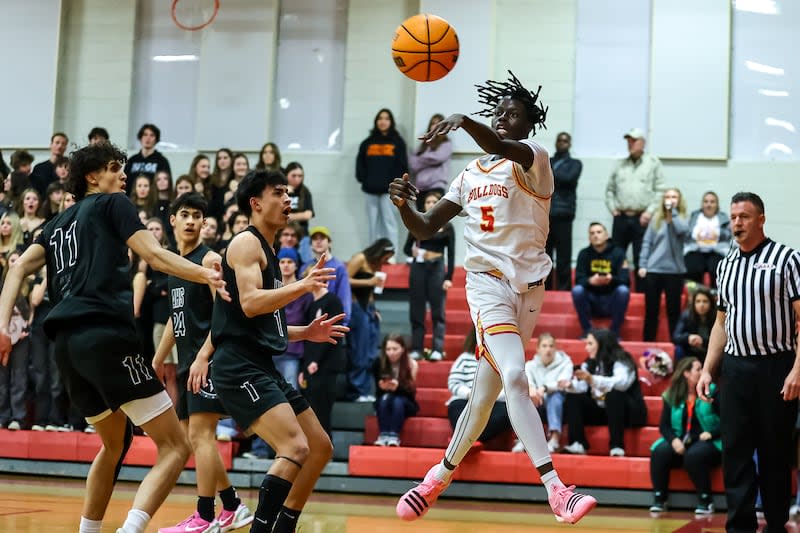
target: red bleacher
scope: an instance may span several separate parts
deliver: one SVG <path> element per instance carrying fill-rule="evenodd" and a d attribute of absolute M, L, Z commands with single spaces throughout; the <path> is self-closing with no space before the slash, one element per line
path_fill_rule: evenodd
<path fill-rule="evenodd" d="M 0 458 L 31 459 L 47 461 L 92 462 L 100 449 L 102 444 L 99 435 L 76 432 L 49 432 L 0 430 Z M 133 466 L 154 466 L 157 456 L 157 448 L 149 437 L 136 436 L 122 464 Z M 231 469 L 237 443 L 216 442 L 226 469 Z M 195 468 L 193 455 L 187 463 L 187 468 Z"/>

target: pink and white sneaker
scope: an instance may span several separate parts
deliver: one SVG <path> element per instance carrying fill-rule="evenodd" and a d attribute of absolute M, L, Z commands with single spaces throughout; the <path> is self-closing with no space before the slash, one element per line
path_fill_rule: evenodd
<path fill-rule="evenodd" d="M 252 522 L 254 518 L 252 511 L 244 504 L 241 502 L 236 511 L 228 511 L 224 509 L 220 512 L 216 519 L 222 533 L 244 527 Z"/>
<path fill-rule="evenodd" d="M 416 520 L 423 517 L 438 498 L 440 494 L 446 490 L 449 484 L 435 478 L 436 469 L 440 466 L 436 464 L 427 473 L 423 481 L 416 487 L 411 489 L 404 494 L 397 503 L 396 510 L 397 515 L 402 519 L 408 521 Z"/>
<path fill-rule="evenodd" d="M 194 514 L 175 526 L 166 528 L 159 529 L 159 533 L 220 533 L 221 530 L 216 520 L 209 522 L 201 518 L 199 513 L 195 512 Z"/>
<path fill-rule="evenodd" d="M 548 500 L 558 522 L 565 522 L 571 524 L 575 524 L 595 507 L 597 502 L 594 497 L 574 492 L 575 485 L 567 487 L 563 485 L 554 489 Z"/>

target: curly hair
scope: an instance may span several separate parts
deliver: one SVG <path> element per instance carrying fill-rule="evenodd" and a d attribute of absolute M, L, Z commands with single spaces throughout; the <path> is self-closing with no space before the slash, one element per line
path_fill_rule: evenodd
<path fill-rule="evenodd" d="M 502 98 L 509 97 L 522 103 L 526 110 L 528 118 L 532 125 L 532 131 L 535 135 L 537 126 L 546 129 L 545 121 L 549 107 L 545 107 L 539 100 L 540 85 L 535 93 L 525 88 L 511 70 L 507 70 L 511 77 L 506 81 L 502 82 L 491 80 L 487 80 L 485 85 L 476 85 L 480 103 L 485 105 L 484 109 L 473 114 L 485 117 L 492 117 L 498 104 Z"/>
<path fill-rule="evenodd" d="M 65 185 L 66 190 L 75 196 L 76 201 L 82 199 L 86 194 L 88 188 L 86 177 L 89 173 L 100 171 L 113 161 L 117 161 L 124 166 L 127 161 L 126 152 L 110 142 L 101 142 L 93 145 L 89 145 L 74 151 L 70 155 L 69 173 Z"/>

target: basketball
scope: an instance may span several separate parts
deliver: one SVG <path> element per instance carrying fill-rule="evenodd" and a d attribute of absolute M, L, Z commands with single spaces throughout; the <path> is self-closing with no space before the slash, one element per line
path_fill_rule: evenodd
<path fill-rule="evenodd" d="M 396 66 L 406 76 L 416 81 L 425 82 L 434 81 L 442 78 L 446 75 L 455 67 L 459 52 L 459 42 L 455 29 L 443 18 L 429 14 L 418 14 L 407 19 L 396 29 L 392 43 L 392 56 Z"/>

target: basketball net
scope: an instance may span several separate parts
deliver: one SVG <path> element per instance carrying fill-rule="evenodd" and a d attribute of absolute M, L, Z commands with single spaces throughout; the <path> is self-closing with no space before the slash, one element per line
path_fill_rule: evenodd
<path fill-rule="evenodd" d="M 174 23 L 178 28 L 187 31 L 199 31 L 211 25 L 215 19 L 219 11 L 220 5 L 220 0 L 173 0 L 171 7 L 171 16 Z"/>

